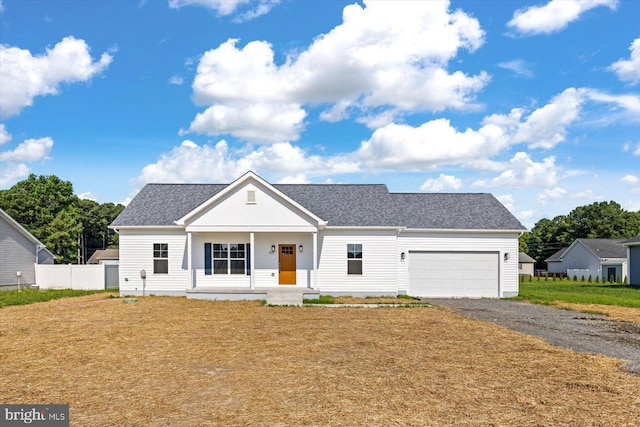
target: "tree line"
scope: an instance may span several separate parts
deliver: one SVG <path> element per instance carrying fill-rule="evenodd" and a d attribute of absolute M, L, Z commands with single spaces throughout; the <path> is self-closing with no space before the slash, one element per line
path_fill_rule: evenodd
<path fill-rule="evenodd" d="M 525 252 L 536 260 L 536 266 L 542 268 L 546 265 L 543 261 L 559 250 L 570 245 L 578 238 L 631 238 L 640 234 L 640 212 L 625 211 L 618 203 L 612 201 L 607 202 L 597 202 L 589 205 L 577 207 L 567 215 L 560 215 L 550 219 L 544 218 L 538 221 L 529 233 L 524 233 L 520 238 L 520 251 Z"/>
<path fill-rule="evenodd" d="M 30 174 L 28 178 L 5 190 L 0 190 L 0 207 L 45 245 L 56 256 L 55 263 L 85 263 L 97 249 L 118 248 L 118 235 L 107 227 L 124 208 L 122 204 L 106 203 L 100 204 L 92 200 L 82 199 L 75 195 L 71 182 L 62 180 L 55 175 L 41 176 Z"/>

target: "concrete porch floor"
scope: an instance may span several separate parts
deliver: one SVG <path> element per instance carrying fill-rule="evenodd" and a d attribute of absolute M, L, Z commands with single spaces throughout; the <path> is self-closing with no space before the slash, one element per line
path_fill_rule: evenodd
<path fill-rule="evenodd" d="M 186 295 L 188 299 L 228 300 L 266 300 L 268 305 L 292 305 L 301 306 L 304 299 L 309 299 L 318 298 L 320 292 L 313 289 L 293 286 L 280 286 L 276 287 L 260 288 L 250 289 L 246 288 L 222 287 L 200 287 L 187 290 Z"/>

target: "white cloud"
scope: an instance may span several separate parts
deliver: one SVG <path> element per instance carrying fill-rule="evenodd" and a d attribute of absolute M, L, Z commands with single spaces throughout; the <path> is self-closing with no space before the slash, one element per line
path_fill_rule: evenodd
<path fill-rule="evenodd" d="M 620 179 L 620 182 L 627 184 L 634 185 L 640 183 L 640 178 L 637 176 L 629 174 L 626 175 Z"/>
<path fill-rule="evenodd" d="M 0 124 L 0 145 L 2 145 L 10 141 L 12 138 L 11 133 L 10 135 L 6 129 L 4 124 Z"/>
<path fill-rule="evenodd" d="M 497 63 L 499 67 L 509 70 L 513 72 L 517 75 L 529 78 L 533 78 L 534 74 L 528 67 L 524 60 L 520 59 L 516 59 L 510 61 Z"/>
<path fill-rule="evenodd" d="M 368 168 L 399 170 L 421 170 L 441 164 L 451 164 L 481 158 L 489 157 L 497 153 L 508 145 L 508 141 L 502 129 L 496 125 L 490 124 L 484 125 L 477 131 L 470 129 L 460 132 L 453 128 L 448 119 L 437 119 L 425 123 L 416 128 L 407 125 L 391 124 L 376 130 L 369 140 L 363 142 L 356 154 L 356 158 L 362 161 Z"/>
<path fill-rule="evenodd" d="M 535 214 L 535 210 L 524 210 L 519 213 L 518 216 L 519 219 L 528 219 L 532 218 Z"/>
<path fill-rule="evenodd" d="M 46 138 L 32 139 L 28 139 L 17 146 L 14 150 L 2 152 L 0 154 L 0 161 L 9 162 L 30 162 L 47 159 L 52 147 L 54 143 L 50 137 L 44 137 Z"/>
<path fill-rule="evenodd" d="M 434 178 L 426 180 L 422 185 L 421 188 L 422 191 L 433 192 L 439 192 L 447 190 L 457 190 L 461 189 L 463 185 L 462 180 L 452 175 L 440 174 L 438 178 Z"/>
<path fill-rule="evenodd" d="M 251 0 L 168 0 L 169 7 L 173 9 L 178 9 L 185 6 L 201 6 L 216 11 L 221 16 L 226 16 L 235 12 L 237 8 L 244 4 L 250 3 Z"/>
<path fill-rule="evenodd" d="M 534 162 L 527 153 L 521 152 L 517 152 L 509 162 L 509 169 L 504 171 L 500 175 L 489 180 L 479 180 L 473 183 L 474 186 L 488 187 L 519 187 L 542 186 L 552 186 L 556 184 L 558 180 L 559 167 L 555 165 L 555 156 L 546 157 L 542 162 Z"/>
<path fill-rule="evenodd" d="M 174 75 L 170 77 L 169 82 L 170 84 L 175 85 L 181 85 L 184 83 L 184 79 L 182 76 L 178 75 Z"/>
<path fill-rule="evenodd" d="M 78 197 L 79 199 L 95 201 L 97 200 L 96 196 L 94 196 L 90 191 L 88 192 L 84 192 L 78 195 Z"/>
<path fill-rule="evenodd" d="M 270 12 L 272 8 L 279 4 L 281 0 L 261 0 L 255 7 L 255 8 L 244 12 L 234 19 L 233 21 L 237 23 L 247 22 Z"/>
<path fill-rule="evenodd" d="M 601 200 L 605 197 L 602 195 L 595 195 L 593 191 L 594 190 L 589 189 L 584 191 L 575 193 L 571 195 L 572 198 L 576 198 L 583 199 L 591 201 L 596 201 Z"/>
<path fill-rule="evenodd" d="M 0 12 L 1 14 L 4 10 L 3 3 L 2 5 L 2 0 L 0 0 Z"/>
<path fill-rule="evenodd" d="M 520 33 L 529 35 L 536 34 L 548 34 L 562 30 L 568 26 L 568 24 L 579 19 L 580 15 L 587 11 L 600 6 L 606 6 L 613 10 L 617 6 L 618 0 L 552 0 L 544 6 L 532 6 L 515 11 L 513 18 L 506 24 L 510 27 L 513 28 Z"/>
<path fill-rule="evenodd" d="M 220 16 L 228 16 L 233 14 L 246 7 L 251 8 L 239 14 L 234 20 L 234 22 L 246 22 L 268 13 L 274 7 L 281 2 L 278 0 L 168 0 L 169 7 L 173 9 L 178 9 L 187 6 L 200 6 L 215 11 Z"/>
<path fill-rule="evenodd" d="M 551 189 L 545 189 L 542 193 L 538 194 L 537 199 L 538 202 L 544 205 L 545 204 L 552 200 L 558 200 L 564 198 L 566 194 L 566 190 L 559 187 L 555 187 Z"/>
<path fill-rule="evenodd" d="M 640 38 L 636 38 L 632 43 L 629 49 L 631 51 L 629 60 L 621 59 L 610 66 L 608 70 L 615 72 L 620 80 L 627 82 L 633 85 L 640 83 Z"/>
<path fill-rule="evenodd" d="M 10 165 L 7 167 L 1 169 L 4 171 L 0 177 L 0 187 L 3 187 L 11 185 L 19 181 L 20 179 L 25 177 L 29 174 L 30 170 L 28 166 L 24 164 L 19 164 L 15 165 Z"/>
<path fill-rule="evenodd" d="M 283 184 L 307 184 L 312 183 L 304 173 L 298 173 L 300 174 L 286 176 L 276 181 L 276 183 Z"/>
<path fill-rule="evenodd" d="M 29 50 L 0 44 L 0 87 L 2 87 L 2 97 L 0 97 L 0 117 L 7 117 L 17 114 L 24 108 L 33 104 L 33 99 L 38 96 L 57 94 L 61 83 L 70 83 L 90 80 L 94 76 L 106 69 L 113 59 L 109 53 L 103 53 L 99 61 L 94 63 L 89 53 L 89 47 L 84 40 L 66 37 L 52 48 L 46 48 L 46 54 L 33 56 Z"/>
<path fill-rule="evenodd" d="M 358 164 L 350 161 L 344 157 L 323 157 L 315 155 L 309 155 L 301 148 L 286 142 L 254 147 L 250 145 L 234 150 L 223 140 L 214 145 L 199 145 L 192 141 L 186 140 L 179 146 L 173 148 L 170 152 L 162 154 L 157 162 L 145 166 L 135 182 L 140 185 L 150 182 L 225 182 L 233 180 L 248 170 L 271 175 L 274 182 L 287 178 L 288 182 L 295 180 L 308 180 L 308 175 L 326 175 L 357 172 Z"/>
<path fill-rule="evenodd" d="M 375 120 L 386 117 L 385 110 L 390 109 L 396 114 L 413 111 L 455 109 L 465 110 L 477 108 L 474 97 L 490 80 L 485 71 L 473 77 L 458 71 L 448 72 L 448 64 L 462 48 L 473 52 L 484 43 L 484 34 L 477 20 L 459 11 L 450 12 L 447 2 L 389 2 L 365 1 L 363 6 L 356 4 L 346 6 L 343 11 L 343 23 L 315 39 L 307 49 L 289 56 L 283 65 L 276 65 L 272 46 L 264 41 L 252 41 L 238 48 L 238 40 L 232 39 L 205 53 L 201 58 L 193 85 L 193 99 L 196 104 L 217 109 L 244 111 L 258 105 L 275 112 L 301 110 L 307 105 L 329 104 L 322 116 L 323 120 L 338 121 L 356 113 Z M 238 136 L 236 130 L 218 122 L 215 115 L 203 117 L 198 125 L 188 128 L 192 132 L 216 134 L 222 129 Z M 301 131 L 301 112 L 286 116 L 280 126 Z M 245 124 L 257 127 L 254 132 L 244 127 L 246 133 L 259 134 L 264 122 Z"/>
<path fill-rule="evenodd" d="M 497 195 L 495 196 L 509 211 L 513 211 L 514 209 L 514 199 L 512 195 L 510 194 L 504 194 L 502 195 Z"/>
<path fill-rule="evenodd" d="M 583 102 L 582 90 L 572 88 L 568 88 L 560 94 L 555 96 L 548 104 L 532 112 L 523 123 L 520 124 L 513 138 L 513 143 L 528 143 L 529 148 L 543 148 L 548 149 L 552 148 L 559 143 L 565 140 L 568 126 L 572 124 L 579 116 L 580 108 Z"/>
<path fill-rule="evenodd" d="M 182 135 L 188 132 L 194 132 L 209 135 L 231 134 L 244 139 L 256 141 L 285 141 L 298 139 L 306 113 L 301 107 L 293 104 L 255 104 L 239 107 L 219 105 L 211 106 L 202 113 L 198 113 L 187 131 L 181 130 Z"/>
<path fill-rule="evenodd" d="M 638 121 L 640 117 L 640 95 L 633 95 L 629 94 L 621 95 L 613 95 L 594 89 L 581 89 L 582 93 L 590 100 L 603 103 L 614 104 L 615 107 L 623 109 L 628 114 L 631 119 L 635 118 L 635 121 Z"/>

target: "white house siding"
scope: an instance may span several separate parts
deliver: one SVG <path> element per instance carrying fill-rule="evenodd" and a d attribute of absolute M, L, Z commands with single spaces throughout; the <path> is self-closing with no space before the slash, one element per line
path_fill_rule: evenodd
<path fill-rule="evenodd" d="M 398 257 L 396 249 L 396 230 L 376 230 L 372 229 L 360 231 L 347 229 L 345 230 L 325 230 L 318 236 L 318 244 L 320 255 L 318 266 L 318 281 L 319 289 L 322 294 L 349 294 L 353 295 L 362 294 L 374 295 L 379 294 L 396 294 L 396 262 Z M 362 275 L 347 275 L 347 244 L 362 244 L 363 258 Z"/>
<path fill-rule="evenodd" d="M 508 297 L 517 295 L 519 291 L 518 270 L 518 239 L 519 233 L 493 233 L 435 232 L 423 232 L 403 231 L 398 237 L 396 260 L 400 259 L 401 253 L 405 252 L 405 261 L 398 263 L 397 279 L 399 290 L 406 291 L 409 279 L 409 251 L 448 252 L 454 251 L 469 252 L 499 252 L 499 297 Z M 504 253 L 509 253 L 509 259 L 504 261 Z"/>
<path fill-rule="evenodd" d="M 189 285 L 186 245 L 187 237 L 183 230 L 175 229 L 151 228 L 147 229 L 120 229 L 119 235 L 120 263 L 119 273 L 120 291 L 121 295 L 142 295 L 144 287 L 145 295 L 184 295 Z M 168 274 L 153 274 L 153 247 L 153 243 L 168 243 Z M 146 280 L 141 279 L 140 272 L 143 268 L 146 272 Z"/>
<path fill-rule="evenodd" d="M 241 188 L 209 207 L 199 217 L 189 220 L 187 231 L 213 231 L 236 230 L 240 229 L 248 231 L 275 230 L 280 229 L 284 231 L 296 229 L 311 231 L 315 228 L 310 217 L 299 211 L 278 197 L 274 193 L 252 183 L 248 183 Z M 255 191 L 255 203 L 247 203 L 247 191 Z"/>
<path fill-rule="evenodd" d="M 22 275 L 20 281 L 21 284 L 35 284 L 36 245 L 0 216 L 0 286 L 18 284 L 17 272 L 20 271 Z"/>
<path fill-rule="evenodd" d="M 312 233 L 285 233 L 254 233 L 254 257 L 251 261 L 251 274 L 255 276 L 255 288 L 279 286 L 278 253 L 271 253 L 272 244 L 277 248 L 279 244 L 294 244 L 296 248 L 296 287 L 311 287 L 312 281 Z M 204 243 L 250 243 L 250 233 L 195 233 L 192 238 L 192 266 L 194 273 L 195 287 L 233 287 L 250 288 L 250 275 L 204 275 Z M 303 252 L 299 252 L 300 244 L 303 248 Z"/>

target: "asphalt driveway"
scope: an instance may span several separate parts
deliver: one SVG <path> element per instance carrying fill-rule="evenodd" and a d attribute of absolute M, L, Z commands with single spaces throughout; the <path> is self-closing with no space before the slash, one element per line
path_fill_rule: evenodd
<path fill-rule="evenodd" d="M 640 324 L 616 320 L 600 315 L 590 314 L 538 305 L 520 301 L 491 299 L 428 299 L 429 303 L 448 307 L 454 312 L 480 320 L 489 321 L 519 332 L 540 337 L 554 345 L 572 349 L 579 352 L 600 354 L 627 360 L 626 366 L 634 374 L 640 376 Z"/>

